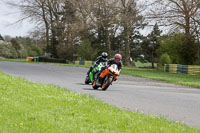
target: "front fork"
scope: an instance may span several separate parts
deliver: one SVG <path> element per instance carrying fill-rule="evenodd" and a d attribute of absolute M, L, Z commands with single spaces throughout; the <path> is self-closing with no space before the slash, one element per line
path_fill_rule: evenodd
<path fill-rule="evenodd" d="M 115 77 L 111 76 L 112 75 L 108 75 L 104 78 L 103 83 L 104 85 L 108 80 L 111 81 L 111 83 L 110 83 L 112 86 L 112 81 L 113 82 Z"/>

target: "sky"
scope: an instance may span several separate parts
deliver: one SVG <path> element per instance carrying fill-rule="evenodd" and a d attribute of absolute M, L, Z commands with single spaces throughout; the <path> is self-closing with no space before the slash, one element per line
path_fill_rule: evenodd
<path fill-rule="evenodd" d="M 26 20 L 21 23 L 16 24 L 17 20 L 19 20 L 20 16 L 20 14 L 18 10 L 5 4 L 6 3 L 4 2 L 9 0 L 0 0 L 0 34 L 3 36 L 8 35 L 12 37 L 19 36 L 28 36 L 30 31 L 33 29 L 33 24 L 29 24 L 31 23 L 27 20 Z M 141 33 L 144 35 L 148 34 L 150 32 L 146 32 L 151 30 L 151 28 L 146 28 L 143 30 L 141 30 Z M 10 1 L 14 1 L 16 2 L 18 0 L 10 0 Z"/>
<path fill-rule="evenodd" d="M 31 23 L 30 25 L 28 21 L 25 21 L 21 23 L 15 24 L 16 21 L 19 20 L 20 14 L 16 12 L 20 12 L 18 10 L 5 4 L 5 0 L 0 0 L 0 33 L 2 36 L 9 35 L 12 37 L 19 36 L 28 36 L 28 32 L 33 28 L 33 26 Z"/>

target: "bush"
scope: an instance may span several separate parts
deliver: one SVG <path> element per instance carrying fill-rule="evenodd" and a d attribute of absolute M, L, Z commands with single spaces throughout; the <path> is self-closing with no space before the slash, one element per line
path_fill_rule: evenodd
<path fill-rule="evenodd" d="M 27 55 L 30 56 L 35 57 L 33 56 L 38 56 L 42 55 L 43 52 L 41 48 L 35 45 L 31 45 L 31 46 L 26 47 Z"/>
<path fill-rule="evenodd" d="M 78 54 L 79 56 L 84 58 L 86 60 L 93 60 L 97 55 L 97 50 L 93 48 L 92 49 L 91 43 L 88 39 L 84 39 L 86 40 L 83 40 L 81 44 L 78 48 Z"/>
<path fill-rule="evenodd" d="M 10 39 L 12 40 L 10 41 L 12 45 L 12 48 L 13 46 L 16 50 L 17 51 L 24 49 L 24 46 L 17 41 L 17 39 L 13 38 L 14 39 Z"/>
<path fill-rule="evenodd" d="M 182 44 L 180 50 L 181 60 L 180 64 L 188 65 L 192 65 L 195 64 L 195 63 L 198 59 L 198 45 L 193 38 L 185 38 L 187 37 L 183 38 Z"/>
<path fill-rule="evenodd" d="M 184 34 L 180 33 L 178 34 L 174 34 L 170 36 L 163 36 L 160 41 L 161 41 L 161 43 L 160 47 L 158 51 L 158 54 L 161 55 L 164 53 L 166 53 L 170 56 L 172 63 L 177 64 L 181 64 L 190 65 L 195 64 L 195 63 L 198 59 L 198 45 L 195 40 L 194 38 L 190 37 L 190 38 L 185 36 Z"/>
<path fill-rule="evenodd" d="M 33 45 L 29 46 L 25 48 L 22 44 L 20 44 L 14 39 L 12 39 L 11 42 L 8 42 L 0 40 L 0 56 L 7 58 L 26 58 L 28 56 L 39 56 L 43 54 L 41 53 L 43 53 L 41 48 L 37 46 Z"/>
<path fill-rule="evenodd" d="M 18 56 L 18 54 L 16 50 L 12 45 L 10 42 L 0 41 L 0 56 L 7 58 L 17 58 Z"/>
<path fill-rule="evenodd" d="M 200 65 L 200 58 L 198 59 L 194 62 L 194 65 Z"/>
<path fill-rule="evenodd" d="M 160 41 L 161 41 L 159 51 L 158 49 L 158 54 L 161 55 L 165 54 L 166 52 L 169 55 L 172 62 L 172 63 L 177 64 L 181 62 L 181 57 L 180 53 L 179 55 L 182 42 L 182 38 L 184 37 L 184 34 L 173 34 L 175 35 L 167 36 L 163 36 Z"/>
<path fill-rule="evenodd" d="M 59 58 L 62 59 L 66 59 L 72 61 L 73 59 L 74 52 L 74 48 L 73 47 L 69 45 L 61 44 L 62 45 L 58 45 L 57 48 L 57 53 Z"/>
<path fill-rule="evenodd" d="M 165 65 L 163 64 L 168 64 L 172 63 L 172 62 L 169 55 L 165 53 L 166 54 L 163 54 L 160 58 L 159 63 L 161 67 Z"/>

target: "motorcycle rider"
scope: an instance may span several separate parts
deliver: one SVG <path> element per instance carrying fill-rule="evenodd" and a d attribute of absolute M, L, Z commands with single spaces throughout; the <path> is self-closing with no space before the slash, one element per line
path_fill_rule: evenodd
<path fill-rule="evenodd" d="M 112 64 L 116 64 L 118 67 L 119 72 L 121 72 L 122 66 L 122 60 L 121 62 L 122 58 L 121 54 L 115 54 L 114 58 L 108 60 L 107 64 L 108 66 L 107 67 L 111 66 Z M 98 80 L 97 85 L 101 85 L 103 80 L 103 77 L 100 76 L 101 72 L 105 69 L 107 68 L 105 67 L 103 67 L 99 72 L 98 74 L 99 76 Z"/>
<path fill-rule="evenodd" d="M 89 75 L 89 74 L 93 69 L 94 68 L 98 66 L 100 62 L 107 62 L 107 58 L 108 56 L 107 52 L 102 52 L 101 56 L 98 56 L 91 67 L 90 68 L 88 72 L 87 73 L 88 77 Z"/>

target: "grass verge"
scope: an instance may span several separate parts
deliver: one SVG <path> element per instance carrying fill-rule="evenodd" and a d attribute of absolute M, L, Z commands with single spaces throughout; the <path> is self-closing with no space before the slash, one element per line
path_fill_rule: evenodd
<path fill-rule="evenodd" d="M 122 70 L 122 74 L 134 76 L 140 77 L 147 78 L 159 81 L 165 81 L 163 82 L 173 83 L 178 85 L 182 85 L 191 87 L 200 88 L 200 75 L 194 75 L 178 74 L 168 73 L 161 70 L 148 69 L 132 68 L 126 68 L 126 67 Z"/>
<path fill-rule="evenodd" d="M 106 104 L 90 96 L 79 94 L 54 86 L 35 83 L 30 82 L 23 79 L 10 76 L 0 72 L 0 132 L 5 133 L 25 133 L 29 132 L 33 133 L 44 132 L 61 133 L 65 132 L 78 133 L 86 133 L 93 132 L 98 133 L 107 132 L 111 133 L 124 132 L 141 132 L 156 133 L 160 132 L 167 133 L 200 133 L 200 129 L 191 128 L 185 125 L 182 125 L 178 122 L 171 122 L 163 118 L 156 117 L 152 116 L 148 116 L 138 113 L 134 113 L 129 111 L 121 110 L 116 107 Z"/>
<path fill-rule="evenodd" d="M 26 62 L 26 59 L 12 59 L 0 58 L 0 61 L 4 61 L 15 62 Z"/>

